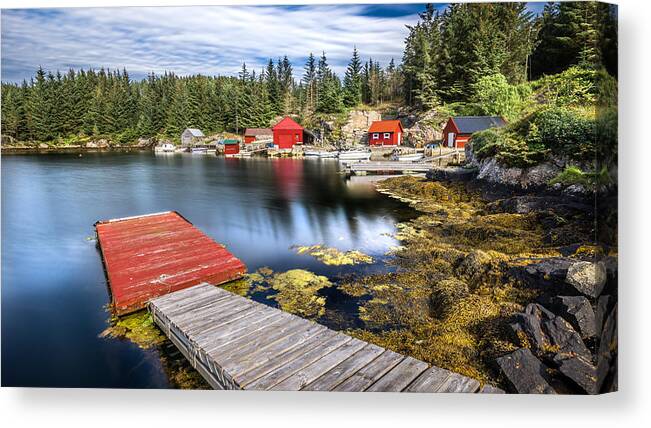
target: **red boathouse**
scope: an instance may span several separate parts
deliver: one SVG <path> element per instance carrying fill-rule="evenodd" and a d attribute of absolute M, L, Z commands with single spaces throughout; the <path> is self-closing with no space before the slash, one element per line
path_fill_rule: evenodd
<path fill-rule="evenodd" d="M 102 221 L 98 221 L 95 225 L 100 249 L 111 292 L 112 303 L 117 314 L 122 315 L 144 308 L 150 299 L 206 282 L 217 285 L 242 277 L 246 272 L 246 266 L 224 247 L 199 230 L 178 213 L 167 212 Z"/>
<path fill-rule="evenodd" d="M 271 140 L 273 137 L 273 133 L 272 129 L 268 128 L 246 128 L 244 135 L 244 143 L 249 144 L 254 142 L 258 140 Z"/>
<path fill-rule="evenodd" d="M 234 139 L 227 139 L 223 141 L 224 147 L 224 154 L 227 155 L 234 155 L 239 153 L 240 151 L 240 143 L 238 140 Z"/>
<path fill-rule="evenodd" d="M 384 120 L 380 121 L 374 121 L 371 125 L 368 131 L 368 140 L 370 146 L 399 146 L 402 142 L 402 136 L 404 132 L 403 126 L 399 120 Z"/>
<path fill-rule="evenodd" d="M 501 117 L 497 116 L 456 116 L 450 118 L 444 128 L 442 135 L 444 147 L 457 148 L 464 148 L 466 143 L 470 140 L 472 134 L 489 128 L 506 126 L 505 120 Z"/>
<path fill-rule="evenodd" d="M 279 149 L 292 149 L 295 144 L 303 144 L 303 132 L 304 128 L 288 116 L 279 122 L 272 128 L 273 134 L 273 144 Z"/>

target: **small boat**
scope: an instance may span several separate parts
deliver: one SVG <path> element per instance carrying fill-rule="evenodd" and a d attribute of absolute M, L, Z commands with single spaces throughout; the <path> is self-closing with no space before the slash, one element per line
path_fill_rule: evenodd
<path fill-rule="evenodd" d="M 421 160 L 424 158 L 424 154 L 420 153 L 413 153 L 415 154 L 396 155 L 396 160 L 403 162 L 416 162 Z"/>
<path fill-rule="evenodd" d="M 339 153 L 338 158 L 341 160 L 351 161 L 349 160 L 358 161 L 368 161 L 371 156 L 371 152 L 368 150 L 351 150 L 347 151 L 343 151 Z"/>
<path fill-rule="evenodd" d="M 336 158 L 339 154 L 339 152 L 335 151 L 330 152 L 326 151 L 319 153 L 319 158 Z"/>
<path fill-rule="evenodd" d="M 163 143 L 165 144 L 155 146 L 154 151 L 157 153 L 174 153 L 176 149 L 174 145 L 170 143 Z"/>
<path fill-rule="evenodd" d="M 207 154 L 208 152 L 207 148 L 203 147 L 195 147 L 191 149 L 191 153 L 194 154 Z"/>
<path fill-rule="evenodd" d="M 304 156 L 309 157 L 320 157 L 321 153 L 320 151 L 316 150 L 308 150 L 304 151 Z"/>

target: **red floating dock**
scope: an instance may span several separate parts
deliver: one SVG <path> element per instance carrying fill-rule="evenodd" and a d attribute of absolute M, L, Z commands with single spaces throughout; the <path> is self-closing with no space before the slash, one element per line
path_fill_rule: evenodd
<path fill-rule="evenodd" d="M 144 308 L 150 299 L 205 282 L 216 285 L 240 278 L 246 273 L 246 266 L 223 246 L 213 240 L 176 212 L 159 213 L 97 222 L 95 226 L 112 296 L 113 305 L 118 315 L 123 315 Z"/>

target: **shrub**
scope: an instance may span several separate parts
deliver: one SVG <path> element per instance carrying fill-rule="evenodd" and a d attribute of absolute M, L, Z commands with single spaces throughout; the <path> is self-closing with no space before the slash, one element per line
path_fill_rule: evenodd
<path fill-rule="evenodd" d="M 580 185 L 588 189 L 593 189 L 597 187 L 610 185 L 612 181 L 607 169 L 604 166 L 599 172 L 585 172 L 576 166 L 567 166 L 564 170 L 551 180 L 549 181 L 549 185 L 560 184 L 564 186 L 576 185 Z"/>
<path fill-rule="evenodd" d="M 594 118 L 590 118 L 577 111 L 563 107 L 552 107 L 540 111 L 534 114 L 530 123 L 527 141 L 533 147 L 544 147 L 559 155 L 564 155 L 577 160 L 594 159 L 596 147 L 596 124 Z M 533 126 L 537 127 L 535 133 L 531 132 Z"/>
<path fill-rule="evenodd" d="M 474 94 L 473 101 L 480 114 L 502 116 L 508 119 L 514 119 L 519 115 L 525 105 L 531 94 L 531 90 L 530 86 L 526 84 L 520 85 L 510 85 L 505 77 L 501 74 L 495 74 L 482 77 L 474 86 Z"/>
<path fill-rule="evenodd" d="M 494 157 L 501 163 L 507 166 L 516 167 L 527 167 L 535 165 L 543 161 L 548 152 L 546 148 L 539 144 L 529 144 L 520 138 L 516 134 L 504 129 L 498 129 L 493 128 L 473 134 L 472 144 L 475 155 L 479 158 Z"/>
<path fill-rule="evenodd" d="M 596 91 L 595 79 L 597 71 L 578 67 L 571 67 L 561 73 L 553 75 L 546 76 L 532 83 L 532 87 L 536 93 L 536 98 L 539 103 L 560 106 L 578 106 L 593 105 L 595 101 Z"/>

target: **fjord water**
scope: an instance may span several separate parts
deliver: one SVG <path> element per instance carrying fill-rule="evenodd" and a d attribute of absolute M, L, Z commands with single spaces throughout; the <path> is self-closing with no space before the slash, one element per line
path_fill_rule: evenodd
<path fill-rule="evenodd" d="M 331 277 L 372 270 L 373 266 L 349 267 L 326 266 L 309 256 L 296 254 L 290 246 L 323 244 L 344 250 L 357 249 L 379 258 L 396 242 L 389 235 L 395 231 L 395 223 L 414 215 L 405 205 L 376 193 L 370 184 L 346 180 L 340 173 L 338 163 L 332 160 L 290 159 L 232 159 L 195 155 L 158 155 L 142 153 L 107 153 L 16 155 L 2 156 L 2 386 L 17 386 L 165 388 L 171 385 L 155 351 L 144 351 L 129 341 L 97 337 L 107 326 L 109 296 L 101 260 L 94 238 L 94 221 L 162 211 L 175 210 L 244 261 L 250 272 L 264 266 L 280 271 L 296 268 L 307 269 Z"/>

